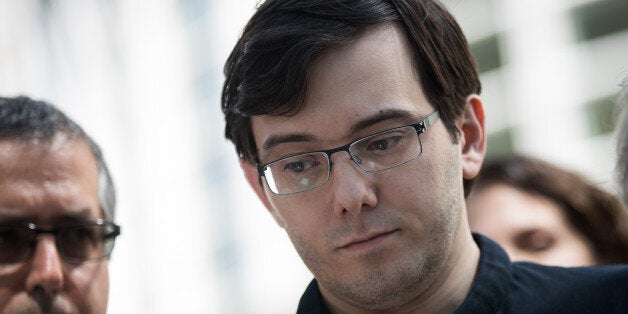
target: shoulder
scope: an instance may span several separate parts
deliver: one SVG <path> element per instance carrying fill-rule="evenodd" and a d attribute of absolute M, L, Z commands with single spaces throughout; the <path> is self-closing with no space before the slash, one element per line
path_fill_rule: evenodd
<path fill-rule="evenodd" d="M 585 267 L 570 268 L 547 266 L 523 262 L 512 263 L 512 275 L 515 283 L 521 286 L 536 286 L 536 290 L 545 288 L 553 290 L 559 288 L 563 291 L 580 290 L 592 290 L 596 287 L 606 290 L 618 288 L 628 289 L 628 265 L 616 265 Z"/>
<path fill-rule="evenodd" d="M 530 310 L 547 312 L 552 311 L 579 313 L 620 313 L 628 313 L 628 265 L 599 266 L 593 267 L 569 268 L 545 266 L 529 263 L 512 263 L 512 281 L 508 301 L 509 307 L 520 307 L 522 300 L 527 300 L 526 308 L 530 306 Z"/>
<path fill-rule="evenodd" d="M 325 305 L 322 297 L 318 288 L 316 279 L 313 279 L 307 287 L 300 300 L 297 311 L 297 314 L 325 314 L 330 312 Z"/>
<path fill-rule="evenodd" d="M 481 258 L 471 291 L 457 312 L 462 313 L 620 313 L 628 313 L 628 265 L 604 266 L 573 268 L 554 267 L 522 262 L 511 262 L 506 254 L 498 244 L 480 234 L 474 234 L 474 238 L 481 250 Z"/>

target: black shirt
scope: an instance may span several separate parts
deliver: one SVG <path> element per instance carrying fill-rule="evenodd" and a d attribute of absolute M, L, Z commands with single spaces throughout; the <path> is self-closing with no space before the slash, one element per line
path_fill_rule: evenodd
<path fill-rule="evenodd" d="M 477 271 L 470 292 L 455 313 L 602 313 L 628 313 L 628 265 L 569 268 L 546 266 L 523 262 L 511 262 L 502 248 L 490 239 L 478 234 L 474 234 L 474 239 L 481 251 L 481 256 Z M 331 313 L 324 303 L 315 278 L 308 286 L 299 303 L 297 314 L 308 314 Z"/>

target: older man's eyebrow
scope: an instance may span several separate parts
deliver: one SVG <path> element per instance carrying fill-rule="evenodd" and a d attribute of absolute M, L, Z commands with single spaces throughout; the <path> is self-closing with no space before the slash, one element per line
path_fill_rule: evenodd
<path fill-rule="evenodd" d="M 416 117 L 411 113 L 409 111 L 397 109 L 384 109 L 376 113 L 352 124 L 349 130 L 349 134 L 356 133 L 373 125 L 380 122 L 390 120 L 402 120 L 416 119 Z"/>
<path fill-rule="evenodd" d="M 54 215 L 51 217 L 51 221 L 53 224 L 62 223 L 68 223 L 81 222 L 96 219 L 99 217 L 91 217 L 92 210 L 86 208 L 73 212 L 65 212 L 58 215 Z M 0 223 L 19 223 L 26 222 L 37 223 L 41 223 L 42 216 L 37 214 L 30 213 L 26 215 L 14 212 L 8 213 L 0 211 Z"/>
<path fill-rule="evenodd" d="M 286 134 L 274 135 L 266 139 L 263 144 L 263 150 L 267 151 L 276 146 L 280 144 L 288 143 L 310 142 L 315 140 L 315 137 L 313 135 L 306 133 L 292 133 L 290 134 Z"/>
<path fill-rule="evenodd" d="M 56 221 L 63 222 L 80 222 L 88 220 L 96 219 L 99 217 L 93 217 L 92 212 L 94 211 L 88 208 L 84 208 L 75 212 L 70 212 L 66 213 L 56 216 L 54 220 Z"/>

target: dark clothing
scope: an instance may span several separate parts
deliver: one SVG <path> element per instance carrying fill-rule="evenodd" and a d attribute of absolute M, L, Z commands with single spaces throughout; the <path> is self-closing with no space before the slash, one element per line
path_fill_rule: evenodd
<path fill-rule="evenodd" d="M 474 239 L 482 252 L 477 272 L 469 294 L 455 313 L 602 313 L 628 313 L 628 265 L 603 266 L 572 268 L 553 267 L 521 262 L 511 262 L 502 248 L 490 239 L 478 234 L 474 234 Z M 300 301 L 297 314 L 330 313 L 323 302 L 315 278 L 307 288 Z"/>

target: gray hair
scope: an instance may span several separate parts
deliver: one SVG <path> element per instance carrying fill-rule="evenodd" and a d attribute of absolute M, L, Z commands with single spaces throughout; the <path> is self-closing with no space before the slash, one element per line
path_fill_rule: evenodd
<path fill-rule="evenodd" d="M 106 220 L 112 221 L 115 217 L 116 195 L 111 176 L 106 164 L 101 150 L 97 143 L 85 133 L 83 129 L 75 122 L 54 106 L 46 102 L 33 100 L 27 97 L 23 97 L 9 98 L 0 97 L 0 139 L 7 139 L 25 141 L 35 140 L 44 142 L 54 140 L 59 134 L 85 141 L 88 145 L 96 161 L 99 177 L 98 187 L 99 201 Z"/>
<path fill-rule="evenodd" d="M 618 104 L 619 108 L 622 112 L 619 119 L 618 126 L 617 155 L 617 172 L 622 193 L 622 197 L 624 204 L 628 205 L 628 76 L 626 76 L 620 85 L 622 88 L 618 100 Z"/>

